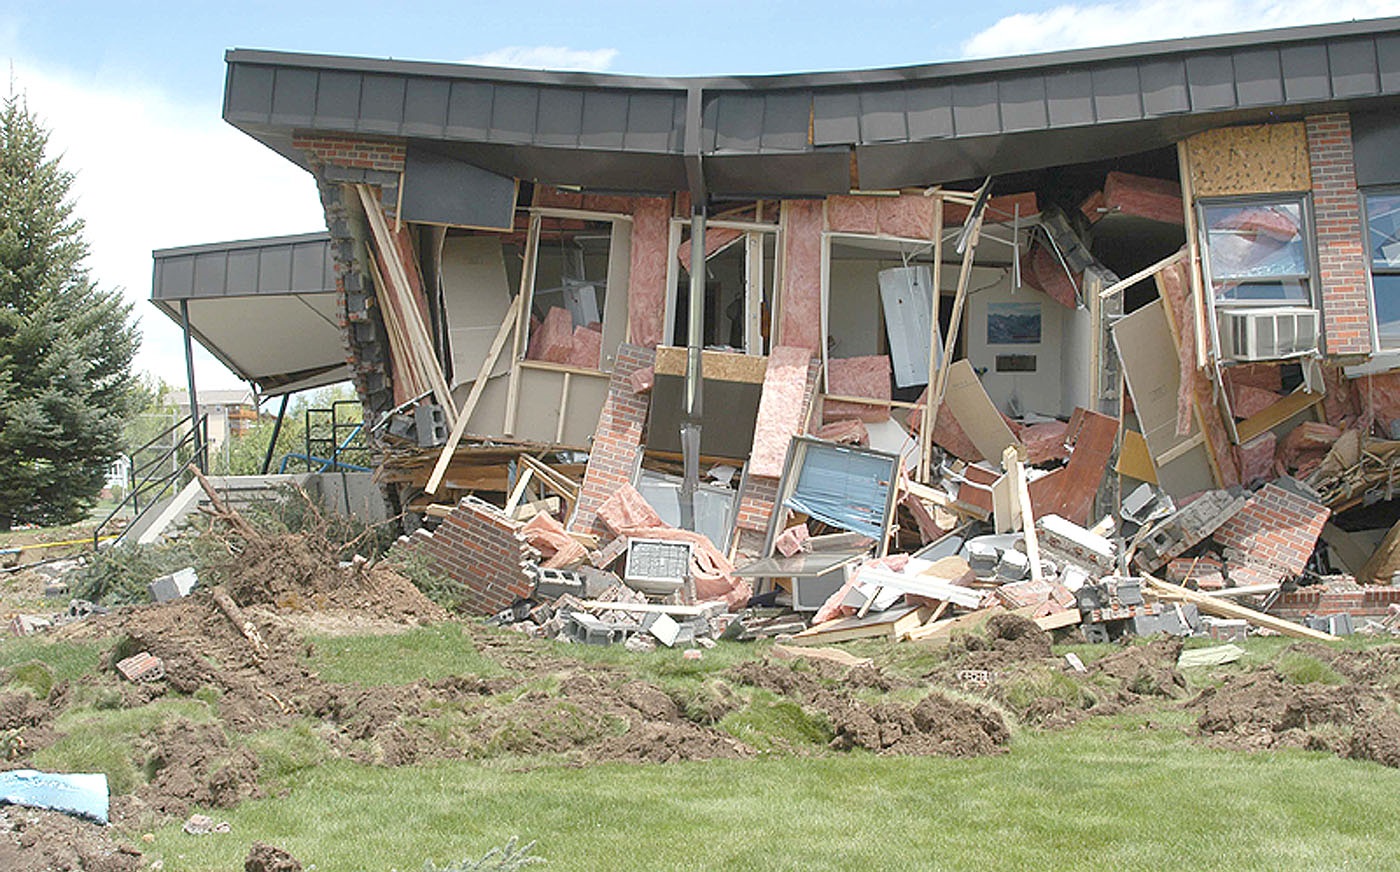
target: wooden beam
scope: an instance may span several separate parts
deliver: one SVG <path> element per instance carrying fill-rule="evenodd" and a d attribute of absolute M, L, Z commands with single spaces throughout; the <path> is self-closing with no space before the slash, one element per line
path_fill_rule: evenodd
<path fill-rule="evenodd" d="M 934 207 L 931 321 L 928 368 L 920 435 L 920 459 L 917 478 L 920 482 L 929 483 L 931 479 L 932 436 L 935 425 L 935 420 L 929 395 L 938 374 L 938 357 L 936 353 L 940 329 L 941 284 L 943 247 L 944 199 L 941 193 L 935 199 Z"/>
<path fill-rule="evenodd" d="M 458 445 L 466 432 L 468 424 L 507 338 L 516 326 L 522 298 L 518 295 L 511 302 L 474 382 L 470 392 L 458 415 L 457 420 L 430 476 L 426 489 L 428 493 L 435 495 Z"/>
<path fill-rule="evenodd" d="M 1187 256 L 1186 251 L 1183 249 L 1119 281 L 1099 292 L 1100 299 L 1107 298 L 1177 263 Z"/>
<path fill-rule="evenodd" d="M 1221 617 L 1242 619 L 1256 626 L 1269 629 L 1287 636 L 1318 641 L 1336 641 L 1337 637 L 1302 625 L 1242 606 L 1227 599 L 1221 599 L 1166 582 L 1149 575 L 1144 575 L 1150 589 L 1161 596 L 1177 599 L 1195 604 L 1201 612 Z"/>

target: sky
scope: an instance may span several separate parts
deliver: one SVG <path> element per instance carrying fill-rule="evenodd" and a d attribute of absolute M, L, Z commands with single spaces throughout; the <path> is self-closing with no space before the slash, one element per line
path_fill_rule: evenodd
<path fill-rule="evenodd" d="M 244 48 L 668 76 L 750 74 L 885 67 L 1400 15 L 1400 0 L 1135 0 L 1071 3 L 995 0 L 977 3 L 802 0 L 710 0 L 699 6 L 648 2 L 520 3 L 421 0 L 411 6 L 354 0 L 323 2 L 47 2 L 0 0 L 0 52 L 8 61 L 10 83 L 51 131 L 50 148 L 77 177 L 72 191 L 91 251 L 88 266 L 100 287 L 121 289 L 134 303 L 144 337 L 136 367 L 173 385 L 184 386 L 184 360 L 179 329 L 149 303 L 153 249 L 324 230 L 323 217 L 311 176 L 221 120 L 225 49 Z M 196 347 L 198 388 L 241 387 L 236 377 Z"/>

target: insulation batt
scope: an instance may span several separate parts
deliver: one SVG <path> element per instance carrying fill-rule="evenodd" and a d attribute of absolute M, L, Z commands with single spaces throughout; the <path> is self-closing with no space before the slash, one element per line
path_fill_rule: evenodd
<path fill-rule="evenodd" d="M 628 296 L 629 342 L 654 349 L 664 336 L 664 321 L 671 204 L 667 198 L 637 198 L 633 210 Z"/>
<path fill-rule="evenodd" d="M 823 347 L 821 307 L 821 268 L 822 236 L 824 225 L 822 201 L 784 201 L 783 208 L 786 224 L 783 236 L 783 275 L 781 295 L 781 313 L 779 335 L 783 344 L 804 347 L 815 354 Z"/>
<path fill-rule="evenodd" d="M 801 431 L 806 410 L 805 393 L 811 354 L 805 347 L 779 346 L 773 350 L 768 360 L 755 425 L 754 443 L 749 463 L 749 474 L 775 478 L 780 476 L 791 438 Z"/>
<path fill-rule="evenodd" d="M 828 385 L 830 394 L 876 399 L 887 401 L 891 399 L 891 360 L 885 355 L 870 356 L 828 360 Z M 828 422 L 853 418 L 872 423 L 877 423 L 890 417 L 889 407 L 885 406 L 827 401 L 823 408 L 823 421 Z"/>

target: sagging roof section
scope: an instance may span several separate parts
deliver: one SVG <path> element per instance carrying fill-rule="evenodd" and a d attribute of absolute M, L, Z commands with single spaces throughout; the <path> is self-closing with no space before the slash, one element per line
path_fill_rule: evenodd
<path fill-rule="evenodd" d="M 713 180 L 719 193 L 751 194 L 776 191 L 775 176 L 790 194 L 834 192 L 850 187 L 843 155 L 856 148 L 862 188 L 945 182 L 1121 154 L 1135 142 L 1148 149 L 1211 125 L 1301 113 L 1324 104 L 1356 105 L 1400 96 L 1400 19 L 1395 18 L 1014 57 L 874 70 L 696 79 L 512 70 L 477 66 L 239 50 L 229 51 L 224 118 L 298 161 L 288 142 L 292 130 L 356 133 L 461 144 L 463 157 L 495 171 L 541 181 L 613 188 L 630 178 L 642 189 L 682 188 L 687 91 L 702 100 L 700 147 L 705 158 L 718 160 Z M 1013 148 L 989 144 L 1017 133 Z M 1118 126 L 1115 137 L 1102 136 L 1103 125 Z M 1092 140 L 1077 134 L 1098 127 Z"/>
<path fill-rule="evenodd" d="M 189 311 L 191 336 L 239 377 L 255 384 L 265 396 L 334 383 L 350 378 L 337 319 L 336 285 L 328 233 L 316 233 L 154 251 L 152 302 L 179 325 L 182 301 Z"/>

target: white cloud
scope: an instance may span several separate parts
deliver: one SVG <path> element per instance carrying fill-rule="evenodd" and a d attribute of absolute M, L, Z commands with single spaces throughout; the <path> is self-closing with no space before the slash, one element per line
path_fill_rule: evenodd
<path fill-rule="evenodd" d="M 1183 2 L 1179 0 L 1129 0 L 1125 2 L 1066 4 L 1042 12 L 1013 14 L 1002 18 L 962 43 L 964 57 L 1002 57 L 1037 52 L 1262 29 L 1379 17 L 1400 14 L 1400 0 L 1334 0 L 1323 4 L 1312 0 L 1217 0 L 1213 2 Z"/>
<path fill-rule="evenodd" d="M 101 79 L 88 79 L 16 58 L 11 60 L 16 90 L 24 92 L 30 108 L 50 130 L 50 153 L 60 155 L 64 167 L 77 175 L 72 191 L 91 251 L 88 266 L 100 287 L 120 287 L 135 304 L 144 337 L 136 366 L 178 386 L 186 381 L 180 329 L 148 302 L 151 289 L 153 249 L 325 229 L 317 193 L 310 175 L 221 120 L 219 105 L 182 104 L 155 85 L 114 81 L 109 70 Z M 196 345 L 197 383 L 202 388 L 238 386 L 237 378 Z"/>
<path fill-rule="evenodd" d="M 483 53 L 465 59 L 466 63 L 494 66 L 536 69 L 589 71 L 603 71 L 609 69 L 619 53 L 617 49 L 610 48 L 590 50 L 582 50 L 556 46 L 508 46 Z"/>

